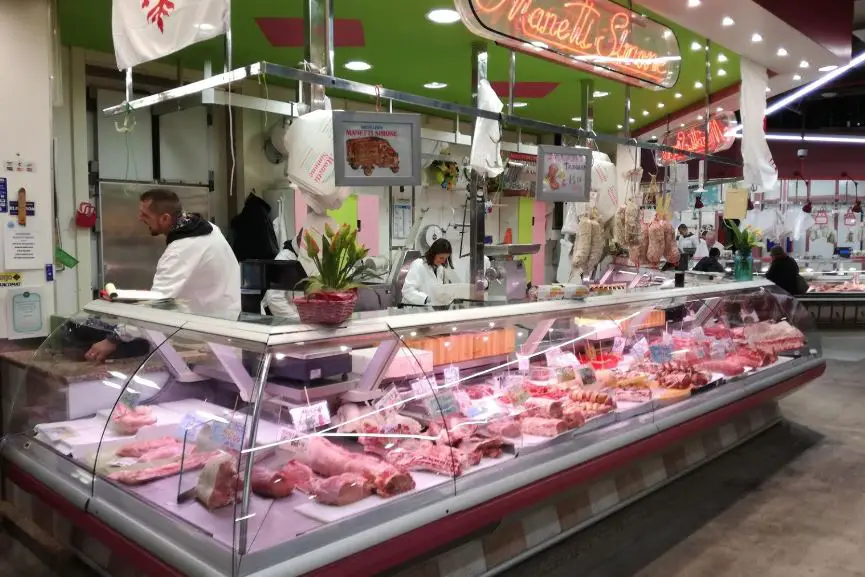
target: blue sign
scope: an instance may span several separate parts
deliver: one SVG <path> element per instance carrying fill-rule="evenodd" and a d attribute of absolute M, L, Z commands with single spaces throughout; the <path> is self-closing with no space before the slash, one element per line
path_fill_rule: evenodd
<path fill-rule="evenodd" d="M 8 210 L 8 196 L 7 179 L 0 177 L 0 213 L 6 213 Z"/>
<path fill-rule="evenodd" d="M 18 201 L 8 201 L 8 211 L 10 215 L 18 215 Z M 35 216 L 35 202 L 29 200 L 26 204 L 26 216 Z M 6 212 L 5 210 L 1 212 Z"/>
<path fill-rule="evenodd" d="M 54 269 L 52 264 L 46 264 L 45 267 L 46 281 L 50 282 L 54 280 Z"/>

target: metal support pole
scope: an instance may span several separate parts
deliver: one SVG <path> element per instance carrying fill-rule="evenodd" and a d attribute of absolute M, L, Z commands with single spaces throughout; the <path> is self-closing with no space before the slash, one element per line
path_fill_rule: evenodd
<path fill-rule="evenodd" d="M 332 0 L 304 0 L 305 36 L 305 60 L 314 72 L 326 75 L 334 75 L 333 15 Z M 309 106 L 309 110 L 318 110 L 324 108 L 325 95 L 324 86 L 308 83 L 300 83 L 298 94 L 301 102 Z"/>
<path fill-rule="evenodd" d="M 224 49 L 225 53 L 224 72 L 228 72 L 232 70 L 233 62 L 233 46 L 232 23 L 231 24 L 232 16 L 231 4 L 229 1 L 226 5 L 226 22 L 227 24 L 224 39 Z"/>
<path fill-rule="evenodd" d="M 133 72 L 132 67 L 125 69 L 125 98 L 127 103 L 133 99 Z"/>
<path fill-rule="evenodd" d="M 514 50 L 510 50 L 509 59 L 509 74 L 508 97 L 508 102 L 507 115 L 512 117 L 513 113 L 514 94 L 516 79 L 516 53 Z"/>
<path fill-rule="evenodd" d="M 594 92 L 592 79 L 584 79 L 580 81 L 580 91 L 579 95 L 580 105 L 580 120 L 582 128 L 586 131 L 593 131 L 593 108 Z M 584 146 L 588 145 L 587 139 L 582 138 L 580 144 Z"/>
<path fill-rule="evenodd" d="M 709 130 L 709 124 L 711 112 L 710 106 L 711 106 L 710 98 L 711 90 L 711 71 L 710 44 L 711 42 L 707 37 L 705 51 L 705 80 L 704 84 L 705 94 L 704 98 L 705 108 L 703 125 L 704 135 L 704 140 L 703 161 L 708 156 Z"/>
<path fill-rule="evenodd" d="M 471 181 L 468 186 L 468 200 L 470 207 L 470 268 L 469 281 L 472 286 L 474 299 L 480 300 L 484 298 L 482 281 L 485 272 L 484 257 L 485 218 L 486 214 L 484 203 L 484 176 L 477 171 L 473 171 Z M 472 47 L 472 98 L 474 106 L 478 106 L 478 92 L 479 82 L 487 78 L 488 51 L 486 43 L 474 43 Z"/>
<path fill-rule="evenodd" d="M 631 131 L 630 129 L 631 107 L 631 89 L 630 85 L 625 85 L 625 105 L 624 118 L 622 123 L 623 129 L 623 135 L 629 139 Z"/>

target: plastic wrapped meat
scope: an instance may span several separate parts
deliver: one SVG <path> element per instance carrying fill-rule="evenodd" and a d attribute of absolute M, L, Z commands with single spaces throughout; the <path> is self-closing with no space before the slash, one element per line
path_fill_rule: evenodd
<path fill-rule="evenodd" d="M 123 404 L 119 403 L 115 406 L 109 421 L 112 429 L 117 433 L 123 435 L 135 435 L 143 427 L 156 424 L 157 420 L 151 413 L 151 408 L 144 406 L 130 408 Z"/>
<path fill-rule="evenodd" d="M 593 231 L 592 220 L 587 216 L 583 216 L 580 220 L 576 237 L 576 241 L 573 252 L 572 263 L 572 268 L 576 271 L 583 272 L 586 268 L 592 247 L 592 237 Z"/>
<path fill-rule="evenodd" d="M 195 491 L 195 496 L 207 509 L 211 510 L 227 506 L 235 502 L 237 492 L 240 486 L 240 479 L 236 466 L 236 456 L 223 453 L 212 458 L 206 463 L 199 476 Z"/>
<path fill-rule="evenodd" d="M 252 471 L 251 484 L 251 488 L 254 493 L 262 497 L 277 499 L 288 497 L 293 492 L 294 488 L 290 476 L 281 470 L 272 470 L 262 466 L 255 466 Z"/>
<path fill-rule="evenodd" d="M 591 246 L 588 259 L 586 265 L 586 271 L 591 272 L 600 262 L 603 255 L 604 245 L 604 239 L 603 228 L 598 220 L 591 220 L 591 231 L 592 237 Z"/>

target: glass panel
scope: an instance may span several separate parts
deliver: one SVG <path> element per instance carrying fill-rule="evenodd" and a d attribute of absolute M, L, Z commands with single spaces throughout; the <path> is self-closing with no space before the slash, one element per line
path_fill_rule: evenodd
<path fill-rule="evenodd" d="M 27 365 L 9 415 L 8 434 L 31 438 L 55 451 L 80 467 L 92 472 L 96 455 L 107 422 L 111 422 L 112 411 L 133 375 L 139 374 L 142 365 L 150 358 L 149 368 L 140 375 L 150 386 L 136 386 L 138 400 L 146 403 L 166 380 L 167 368 L 161 359 L 152 358 L 151 353 L 175 330 L 141 323 L 134 326 L 118 320 L 93 314 L 81 313 L 66 321 L 44 341 Z M 53 472 L 73 471 L 63 460 L 50 460 L 63 469 L 49 465 Z M 101 362 L 87 359 L 99 347 L 107 357 Z M 114 436 L 124 437 L 129 432 L 119 431 Z M 79 477 L 82 482 L 90 483 L 90 477 Z"/>

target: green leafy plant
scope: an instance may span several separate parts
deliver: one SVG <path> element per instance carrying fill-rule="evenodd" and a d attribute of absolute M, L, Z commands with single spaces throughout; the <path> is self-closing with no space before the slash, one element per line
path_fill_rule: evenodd
<path fill-rule="evenodd" d="M 308 295 L 323 293 L 345 292 L 360 287 L 364 281 L 379 278 L 374 272 L 364 265 L 363 262 L 370 250 L 357 242 L 357 231 L 344 224 L 336 232 L 326 223 L 324 233 L 321 237 L 321 244 L 307 231 L 304 235 L 307 255 L 315 264 L 319 274 L 306 278 L 307 286 L 304 292 Z"/>
<path fill-rule="evenodd" d="M 752 248 L 762 246 L 763 236 L 761 231 L 748 225 L 743 230 L 735 222 L 725 219 L 725 223 L 732 233 L 732 243 L 727 247 L 738 252 L 750 252 Z"/>

